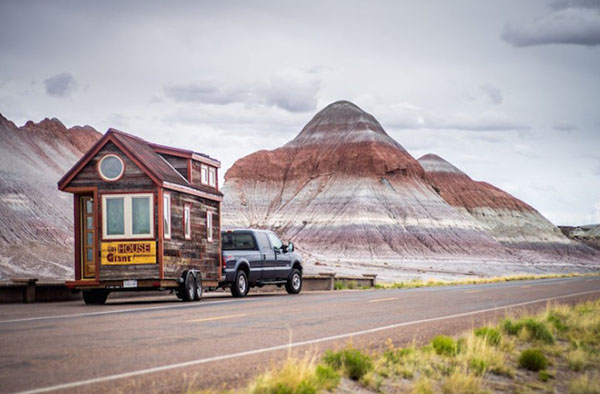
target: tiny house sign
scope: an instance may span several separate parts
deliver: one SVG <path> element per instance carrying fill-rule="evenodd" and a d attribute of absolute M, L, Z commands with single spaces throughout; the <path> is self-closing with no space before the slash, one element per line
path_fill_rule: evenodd
<path fill-rule="evenodd" d="M 137 242 L 103 242 L 101 245 L 101 263 L 105 265 L 144 264 L 152 264 L 156 263 L 156 242 L 152 241 L 141 241 Z"/>

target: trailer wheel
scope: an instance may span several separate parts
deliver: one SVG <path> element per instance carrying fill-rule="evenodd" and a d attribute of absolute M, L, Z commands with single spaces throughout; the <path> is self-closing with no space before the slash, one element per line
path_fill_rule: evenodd
<path fill-rule="evenodd" d="M 242 297 L 246 296 L 249 290 L 249 287 L 246 273 L 242 270 L 238 270 L 236 274 L 235 280 L 231 287 L 231 292 L 234 297 Z"/>
<path fill-rule="evenodd" d="M 286 287 L 286 291 L 290 294 L 296 294 L 300 293 L 302 286 L 302 276 L 299 270 L 295 269 L 294 269 L 290 278 L 287 282 L 285 286 Z"/>
<path fill-rule="evenodd" d="M 195 288 L 194 301 L 198 301 L 202 298 L 203 292 L 202 281 L 201 274 L 198 272 L 195 277 Z"/>
<path fill-rule="evenodd" d="M 109 293 L 107 290 L 99 289 L 94 289 L 90 290 L 83 290 L 83 299 L 85 304 L 92 305 L 103 305 L 106 301 Z"/>
<path fill-rule="evenodd" d="M 194 276 L 192 272 L 187 272 L 182 286 L 183 288 L 179 291 L 181 292 L 183 301 L 186 302 L 193 301 L 196 296 L 196 286 Z"/>

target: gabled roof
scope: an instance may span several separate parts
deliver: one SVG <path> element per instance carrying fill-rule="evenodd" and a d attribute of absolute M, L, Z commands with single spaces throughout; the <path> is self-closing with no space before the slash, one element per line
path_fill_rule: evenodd
<path fill-rule="evenodd" d="M 70 182 L 108 142 L 112 142 L 153 180 L 158 186 L 170 188 L 178 186 L 182 186 L 189 192 L 197 191 L 199 193 L 206 194 L 206 198 L 221 199 L 222 194 L 216 191 L 212 193 L 208 193 L 198 190 L 166 160 L 162 156 L 156 152 L 154 147 L 148 142 L 140 138 L 118 130 L 110 128 L 96 143 L 58 182 L 58 186 L 59 190 L 64 190 Z M 176 150 L 176 148 L 163 147 L 163 148 Z"/>
<path fill-rule="evenodd" d="M 191 159 L 220 168 L 221 166 L 220 161 L 213 158 L 205 154 L 184 149 L 171 147 L 153 143 L 148 143 L 150 147 L 154 149 L 155 152 L 184 158 Z"/>

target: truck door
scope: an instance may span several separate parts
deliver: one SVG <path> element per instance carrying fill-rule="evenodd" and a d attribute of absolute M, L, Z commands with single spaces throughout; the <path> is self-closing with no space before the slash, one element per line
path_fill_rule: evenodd
<path fill-rule="evenodd" d="M 256 234 L 259 248 L 263 261 L 263 266 L 262 270 L 261 279 L 271 279 L 275 278 L 276 274 L 276 266 L 275 253 L 265 232 L 257 232 Z"/>
<path fill-rule="evenodd" d="M 291 267 L 291 258 L 288 253 L 284 253 L 283 244 L 281 240 L 272 232 L 268 232 L 267 234 L 273 248 L 275 255 L 275 264 L 276 268 L 275 277 L 277 279 L 287 279 L 290 273 Z"/>
<path fill-rule="evenodd" d="M 250 233 L 239 234 L 240 238 L 241 244 L 239 249 L 247 251 L 247 256 L 250 267 L 249 281 L 253 282 L 259 280 L 261 276 L 262 270 L 264 266 L 263 258 L 255 239 L 254 235 Z"/>

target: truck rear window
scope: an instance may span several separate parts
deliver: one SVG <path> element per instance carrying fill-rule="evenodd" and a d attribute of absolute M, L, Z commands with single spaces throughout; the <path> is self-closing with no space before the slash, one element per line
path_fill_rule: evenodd
<path fill-rule="evenodd" d="M 256 250 L 256 244 L 254 238 L 251 234 L 245 233 L 224 233 L 222 236 L 222 250 Z"/>

